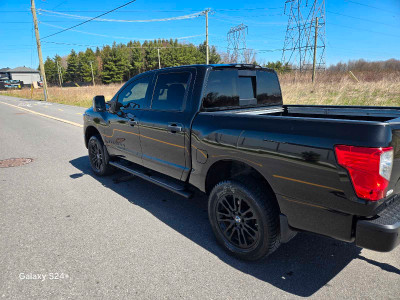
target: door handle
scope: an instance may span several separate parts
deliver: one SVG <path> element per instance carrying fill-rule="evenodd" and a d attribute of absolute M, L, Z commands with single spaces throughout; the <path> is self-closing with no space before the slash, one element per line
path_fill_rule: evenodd
<path fill-rule="evenodd" d="M 169 131 L 173 133 L 180 132 L 182 131 L 182 126 L 179 125 L 181 124 L 172 123 L 171 122 L 168 126 Z"/>
<path fill-rule="evenodd" d="M 138 121 L 134 120 L 135 119 L 131 119 L 127 122 L 132 126 L 138 125 Z"/>

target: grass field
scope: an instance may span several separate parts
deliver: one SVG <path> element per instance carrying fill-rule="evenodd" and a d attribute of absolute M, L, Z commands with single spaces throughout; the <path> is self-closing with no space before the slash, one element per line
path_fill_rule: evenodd
<path fill-rule="evenodd" d="M 305 104 L 328 105 L 355 105 L 378 106 L 400 106 L 400 73 L 380 74 L 374 74 L 366 73 L 357 75 L 359 82 L 358 82 L 348 74 L 320 74 L 315 84 L 309 83 L 309 74 L 295 74 L 286 74 L 280 77 L 283 96 L 283 100 L 285 104 Z"/>
<path fill-rule="evenodd" d="M 396 72 L 388 73 L 366 73 L 356 74 L 359 80 L 359 83 L 347 73 L 330 73 L 328 72 L 317 74 L 317 80 L 315 84 L 310 83 L 310 74 L 301 74 L 293 72 L 280 76 L 284 104 L 307 104 L 330 105 L 357 105 L 380 106 L 400 106 L 400 73 Z M 110 100 L 114 94 L 118 91 L 122 84 L 112 84 L 84 87 L 71 87 L 67 88 L 53 87 L 49 87 L 49 101 L 58 103 L 89 107 L 91 106 L 93 96 L 98 95 L 104 95 L 106 100 Z M 30 88 L 21 90 L 1 91 L 0 93 L 12 96 L 31 99 L 43 100 L 43 90 L 34 90 L 32 96 Z"/>
<path fill-rule="evenodd" d="M 95 95 L 105 95 L 106 101 L 110 100 L 123 84 L 111 84 L 109 85 L 102 85 L 82 87 L 49 87 L 48 90 L 49 97 L 48 102 L 54 102 L 64 104 L 86 107 L 90 107 L 92 104 L 92 100 Z M 43 100 L 44 96 L 43 89 L 35 89 L 32 91 L 29 89 L 22 89 L 20 90 L 0 91 L 0 94 L 19 97 L 28 99 Z"/>

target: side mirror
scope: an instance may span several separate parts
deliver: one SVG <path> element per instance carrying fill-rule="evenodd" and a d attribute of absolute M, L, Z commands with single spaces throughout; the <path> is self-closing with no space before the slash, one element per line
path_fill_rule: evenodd
<path fill-rule="evenodd" d="M 96 112 L 101 112 L 106 111 L 106 107 L 105 98 L 103 95 L 98 95 L 93 98 L 93 110 Z"/>
<path fill-rule="evenodd" d="M 121 110 L 122 104 L 117 101 L 112 101 L 112 99 L 109 103 L 110 107 L 109 108 L 109 112 L 113 114 L 117 113 L 117 112 Z"/>

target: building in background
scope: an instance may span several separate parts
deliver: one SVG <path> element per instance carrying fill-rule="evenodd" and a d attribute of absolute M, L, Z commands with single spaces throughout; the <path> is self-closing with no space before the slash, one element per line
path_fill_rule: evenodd
<path fill-rule="evenodd" d="M 10 70 L 8 67 L 6 68 L 0 68 L 0 78 L 7 78 L 8 80 L 8 76 L 7 71 Z"/>
<path fill-rule="evenodd" d="M 25 85 L 30 85 L 34 82 L 36 83 L 41 80 L 40 73 L 39 71 L 34 69 L 23 66 L 24 67 L 19 67 L 12 69 L 7 69 L 6 71 L 2 71 L 2 72 L 7 74 L 8 78 L 12 80 L 18 80 L 22 81 Z M 0 71 L 6 69 L 5 67 L 4 69 L 0 69 Z"/>

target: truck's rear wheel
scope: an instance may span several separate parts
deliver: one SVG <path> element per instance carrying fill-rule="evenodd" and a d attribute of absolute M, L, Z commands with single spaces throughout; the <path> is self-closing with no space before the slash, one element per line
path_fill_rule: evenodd
<path fill-rule="evenodd" d="M 113 170 L 113 168 L 108 162 L 108 153 L 105 152 L 107 151 L 104 146 L 99 136 L 95 135 L 91 136 L 88 142 L 88 149 L 89 159 L 92 169 L 96 175 L 103 176 L 110 174 Z"/>
<path fill-rule="evenodd" d="M 229 180 L 221 182 L 214 187 L 209 197 L 208 209 L 210 222 L 215 235 L 220 245 L 230 254 L 242 259 L 249 260 L 257 260 L 273 252 L 280 245 L 279 226 L 279 211 L 278 206 L 274 197 L 268 189 L 262 189 L 263 185 L 245 179 L 243 180 Z"/>

